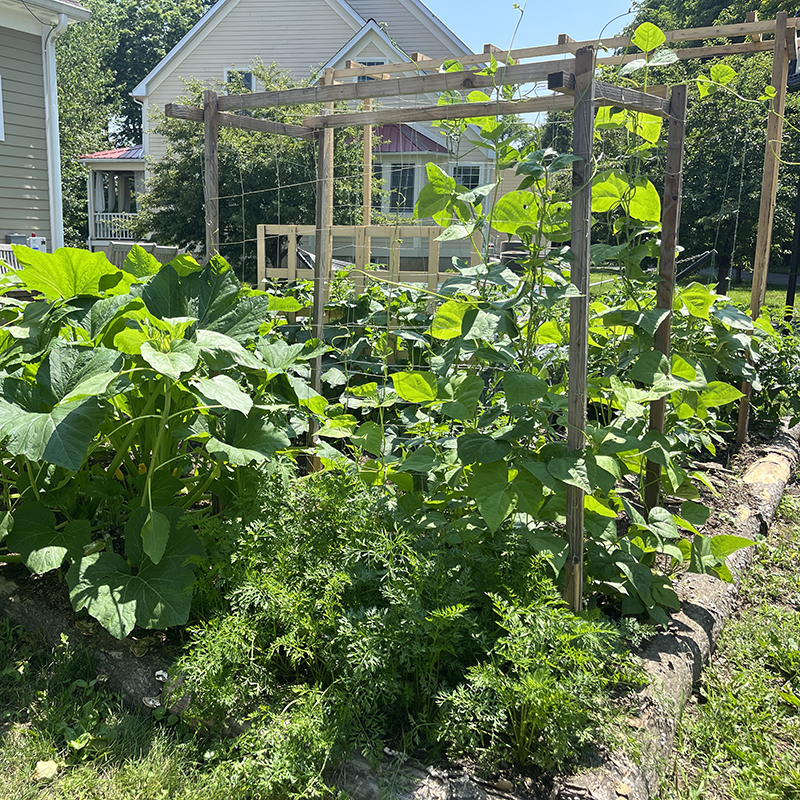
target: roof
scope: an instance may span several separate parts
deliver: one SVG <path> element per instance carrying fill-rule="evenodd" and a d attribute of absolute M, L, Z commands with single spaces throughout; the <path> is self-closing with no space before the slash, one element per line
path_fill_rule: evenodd
<path fill-rule="evenodd" d="M 132 146 L 97 152 L 78 156 L 78 160 L 88 160 L 92 159 L 103 160 L 143 160 L 143 146 L 139 144 Z"/>
<path fill-rule="evenodd" d="M 75 20 L 82 21 L 88 20 L 91 15 L 91 11 L 75 0 L 26 0 L 25 4 L 42 9 L 54 14 L 60 14 L 62 13 Z"/>
<path fill-rule="evenodd" d="M 406 124 L 388 124 L 390 125 L 377 126 L 374 130 L 374 134 L 382 140 L 380 145 L 372 149 L 376 153 L 404 153 L 427 152 L 447 154 L 449 150 L 441 144 Z"/>
<path fill-rule="evenodd" d="M 449 40 L 451 45 L 455 45 L 455 49 L 462 49 L 464 54 L 472 53 L 471 48 L 464 42 L 449 28 L 420 0 L 392 0 L 392 2 L 398 2 L 404 5 L 413 7 L 418 13 L 418 18 L 421 17 L 430 25 L 435 28 L 440 35 Z"/>
<path fill-rule="evenodd" d="M 384 45 L 397 61 L 411 61 L 392 41 L 383 29 L 371 18 L 326 62 L 317 70 L 317 75 L 323 74 L 325 69 L 333 67 L 342 59 L 363 39 L 369 34 L 373 33 L 381 40 Z"/>

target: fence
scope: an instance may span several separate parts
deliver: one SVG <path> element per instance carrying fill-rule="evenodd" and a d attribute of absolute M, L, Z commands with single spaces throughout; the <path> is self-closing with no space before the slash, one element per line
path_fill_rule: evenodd
<path fill-rule="evenodd" d="M 348 257 L 352 252 L 352 259 L 344 259 L 343 267 L 351 269 L 350 276 L 356 293 L 363 291 L 367 279 L 371 276 L 396 282 L 425 284 L 429 290 L 435 291 L 448 276 L 440 271 L 441 243 L 437 240 L 443 229 L 437 226 L 420 226 L 408 225 L 376 226 L 330 226 L 331 249 L 336 238 L 344 238 L 352 241 L 352 246 L 346 246 Z M 298 280 L 314 280 L 313 259 L 309 267 L 298 262 L 298 240 L 302 237 L 312 238 L 318 233 L 314 225 L 261 225 L 257 225 L 257 284 L 260 289 L 266 279 L 276 279 L 291 282 Z M 424 251 L 425 270 L 401 270 L 402 245 L 409 240 L 420 243 L 419 247 L 414 246 L 414 252 Z M 279 266 L 282 261 L 280 245 L 276 248 L 278 266 L 268 266 L 267 237 L 275 237 L 279 245 L 282 238 L 288 239 L 284 266 Z M 478 232 L 473 240 L 478 247 L 471 249 L 469 260 L 472 265 L 479 263 L 482 238 Z M 388 271 L 374 269 L 376 249 L 386 251 L 386 257 L 382 254 L 376 258 L 388 257 Z M 388 246 L 377 248 L 375 240 L 388 240 Z M 326 281 L 326 290 L 331 285 Z"/>

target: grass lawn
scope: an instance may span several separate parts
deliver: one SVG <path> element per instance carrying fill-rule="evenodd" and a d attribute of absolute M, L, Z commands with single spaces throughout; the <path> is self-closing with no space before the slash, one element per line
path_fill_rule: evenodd
<path fill-rule="evenodd" d="M 800 560 L 800 496 L 786 494 L 768 540 L 759 544 L 756 563 L 745 579 L 738 612 L 723 632 L 717 652 L 685 710 L 680 726 L 676 754 L 659 800 L 786 800 L 800 798 L 800 575 L 796 566 Z"/>
<path fill-rule="evenodd" d="M 613 288 L 613 281 L 617 280 L 619 276 L 618 271 L 605 269 L 592 269 L 590 279 L 590 292 L 593 298 L 600 295 Z M 765 300 L 765 304 L 769 309 L 779 310 L 784 307 L 786 296 L 786 286 L 780 285 L 768 284 Z M 751 292 L 751 285 L 748 281 L 730 286 L 727 294 L 739 307 L 749 308 Z M 683 281 L 678 285 L 684 286 L 696 280 L 704 284 L 706 279 L 701 276 L 700 278 L 690 278 Z M 795 309 L 800 303 L 800 292 L 795 299 Z"/>

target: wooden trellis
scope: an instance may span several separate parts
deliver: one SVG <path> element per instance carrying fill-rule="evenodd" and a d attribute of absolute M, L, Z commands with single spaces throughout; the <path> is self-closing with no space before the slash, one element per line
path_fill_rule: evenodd
<path fill-rule="evenodd" d="M 574 451 L 585 445 L 589 300 L 589 261 L 593 128 L 594 108 L 600 105 L 617 106 L 669 119 L 669 137 L 662 214 L 662 240 L 659 268 L 658 307 L 673 309 L 675 248 L 678 239 L 686 107 L 686 86 L 675 86 L 669 99 L 595 80 L 595 65 L 620 65 L 641 57 L 641 53 L 595 56 L 599 44 L 610 50 L 630 46 L 630 38 L 622 35 L 601 41 L 577 42 L 562 34 L 558 44 L 504 51 L 487 44 L 483 53 L 458 57 L 465 68 L 486 63 L 491 52 L 499 65 L 495 75 L 481 75 L 469 70 L 441 73 L 437 71 L 448 59 L 430 59 L 414 53 L 411 61 L 367 67 L 349 62 L 344 69 L 328 69 L 316 86 L 218 97 L 214 91 L 205 92 L 203 108 L 167 104 L 166 116 L 205 123 L 206 252 L 210 255 L 218 251 L 219 233 L 217 142 L 220 125 L 315 140 L 318 144 L 313 327 L 314 336 L 322 338 L 324 288 L 330 274 L 332 230 L 333 128 L 390 123 L 461 119 L 488 115 L 573 110 L 573 151 L 581 157 L 573 166 L 572 240 L 573 260 L 570 279 L 581 295 L 570 299 L 569 381 L 568 386 L 568 449 Z M 743 23 L 665 32 L 667 43 L 747 36 L 747 42 L 676 49 L 675 54 L 682 60 L 773 51 L 772 84 L 776 90 L 769 115 L 752 294 L 751 313 L 755 320 L 764 301 L 776 192 L 788 61 L 797 57 L 797 20 L 781 12 L 774 20 L 758 21 L 754 13 Z M 544 82 L 553 93 L 521 100 L 427 106 L 398 109 L 371 109 L 373 99 Z M 573 610 L 580 610 L 583 581 L 584 492 L 575 486 L 567 486 L 567 533 L 569 548 L 565 597 Z M 322 113 L 305 118 L 301 127 L 229 113 L 238 110 L 324 103 Z M 369 226 L 370 136 L 365 136 L 364 173 L 364 226 Z M 647 504 L 658 504 L 659 467 L 648 463 L 646 487 Z M 669 353 L 670 319 L 668 315 L 656 333 L 656 349 Z M 745 385 L 737 440 L 742 441 L 747 429 L 749 386 Z M 664 431 L 664 402 L 652 405 L 650 429 Z M 364 101 L 362 111 L 333 114 L 335 101 Z M 573 58 L 530 63 L 521 61 L 564 54 Z M 316 389 L 320 388 L 320 359 L 311 374 Z M 392 77 L 410 72 L 418 73 L 410 77 Z M 773 40 L 763 40 L 763 34 L 774 34 Z M 362 75 L 375 80 L 357 82 Z"/>

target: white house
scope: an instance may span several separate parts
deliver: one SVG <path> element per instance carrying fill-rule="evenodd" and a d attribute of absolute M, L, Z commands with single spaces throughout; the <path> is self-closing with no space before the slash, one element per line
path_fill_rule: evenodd
<path fill-rule="evenodd" d="M 411 60 L 410 53 L 422 53 L 430 58 L 458 57 L 472 51 L 418 0 L 296 0 L 290 4 L 280 0 L 219 0 L 148 75 L 135 88 L 131 94 L 142 104 L 143 132 L 141 159 L 137 161 L 124 151 L 88 155 L 83 161 L 91 168 L 89 197 L 94 206 L 95 224 L 91 231 L 92 244 L 101 245 L 110 232 L 114 238 L 128 238 L 121 216 L 116 218 L 115 235 L 108 227 L 109 214 L 131 213 L 131 209 L 121 211 L 118 183 L 112 198 L 110 186 L 121 172 L 145 173 L 147 160 L 160 158 L 165 152 L 165 140 L 153 130 L 166 104 L 177 100 L 185 91 L 185 80 L 198 79 L 213 89 L 236 73 L 251 90 L 259 90 L 252 66 L 255 62 L 274 63 L 301 81 L 320 75 L 325 68 L 342 68 L 348 60 L 371 66 Z M 386 192 L 381 211 L 411 217 L 418 194 L 425 181 L 425 163 L 435 161 L 470 189 L 493 180 L 493 164 L 488 152 L 480 147 L 476 131 L 467 129 L 460 153 L 448 152 L 447 143 L 440 130 L 428 123 L 385 125 L 375 130 L 377 144 L 373 154 L 376 176 L 383 179 Z M 375 101 L 375 106 L 404 107 L 411 103 L 436 104 L 436 95 Z"/>
<path fill-rule="evenodd" d="M 91 12 L 73 0 L 0 0 L 0 246 L 32 235 L 45 240 L 50 250 L 63 245 L 63 226 L 57 92 L 55 64 L 55 41 L 71 23 L 87 20 Z"/>

